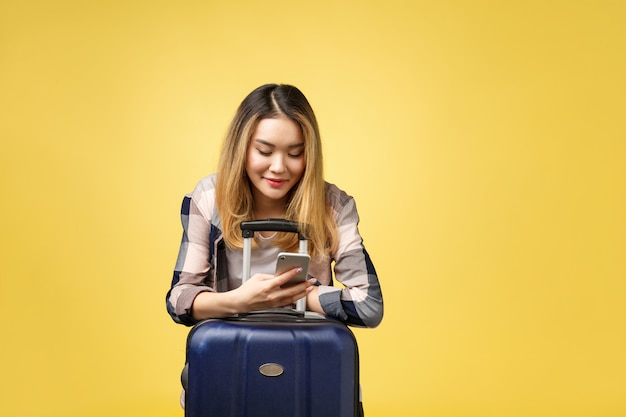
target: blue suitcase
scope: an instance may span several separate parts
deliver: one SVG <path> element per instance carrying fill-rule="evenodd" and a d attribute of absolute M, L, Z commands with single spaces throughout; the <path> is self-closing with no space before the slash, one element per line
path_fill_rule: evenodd
<path fill-rule="evenodd" d="M 260 312 L 224 319 L 211 319 L 195 324 L 188 336 L 184 377 L 186 417 L 354 417 L 362 414 L 359 397 L 359 359 L 356 339 L 348 327 L 339 321 L 313 313 L 305 313 L 300 302 L 296 310 L 283 309 Z M 297 225 L 288 222 L 272 220 L 260 222 L 247 222 L 241 225 L 244 235 L 244 280 L 248 275 L 245 266 L 249 261 L 250 248 L 248 243 L 255 231 L 297 231 Z M 306 250 L 306 242 L 300 234 L 300 251 Z"/>

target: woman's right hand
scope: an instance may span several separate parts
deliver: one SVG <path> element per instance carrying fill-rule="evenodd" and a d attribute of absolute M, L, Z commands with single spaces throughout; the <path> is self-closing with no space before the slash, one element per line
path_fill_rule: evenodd
<path fill-rule="evenodd" d="M 233 291 L 234 296 L 236 292 L 236 302 L 239 303 L 241 312 L 246 312 L 262 310 L 281 307 L 288 305 L 295 304 L 297 300 L 306 296 L 309 292 L 313 290 L 312 286 L 316 280 L 313 279 L 300 283 L 283 287 L 282 286 L 291 280 L 299 272 L 299 268 L 294 268 L 279 275 L 255 274 L 242 285 Z"/>
<path fill-rule="evenodd" d="M 234 290 L 223 292 L 201 292 L 195 298 L 192 305 L 191 314 L 197 320 L 230 316 L 235 314 L 281 307 L 293 304 L 299 299 L 304 297 L 312 291 L 316 279 L 311 279 L 304 282 L 282 288 L 282 286 L 295 277 L 298 272 L 298 268 L 294 268 L 279 275 L 255 274 L 242 285 Z"/>

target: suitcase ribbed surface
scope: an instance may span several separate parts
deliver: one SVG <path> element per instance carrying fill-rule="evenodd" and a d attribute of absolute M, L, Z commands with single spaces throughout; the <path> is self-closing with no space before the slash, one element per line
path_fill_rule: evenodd
<path fill-rule="evenodd" d="M 358 349 L 353 334 L 345 325 L 328 320 L 262 322 L 264 321 L 208 320 L 197 325 L 190 333 L 187 346 L 187 360 L 189 367 L 186 412 L 187 417 L 349 417 L 355 416 L 355 407 L 358 400 Z"/>

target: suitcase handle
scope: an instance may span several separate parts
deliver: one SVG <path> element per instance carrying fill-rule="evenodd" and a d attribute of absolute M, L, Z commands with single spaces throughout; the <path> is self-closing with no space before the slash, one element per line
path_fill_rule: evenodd
<path fill-rule="evenodd" d="M 275 309 L 261 310 L 238 314 L 236 318 L 240 319 L 244 318 L 251 319 L 257 318 L 263 321 L 268 320 L 268 318 L 303 318 L 305 313 L 302 311 L 298 311 L 293 309 L 281 308 L 277 308 Z"/>
<path fill-rule="evenodd" d="M 242 231 L 243 243 L 243 264 L 242 283 L 245 283 L 250 277 L 250 271 L 251 243 L 255 232 L 259 231 L 268 231 L 294 233 L 298 233 L 299 245 L 299 252 L 304 254 L 308 253 L 307 245 L 308 241 L 304 235 L 300 230 L 298 223 L 284 219 L 274 218 L 270 218 L 263 220 L 246 221 L 239 224 Z M 297 301 L 296 306 L 296 310 L 302 312 L 306 311 L 306 296 Z"/>
<path fill-rule="evenodd" d="M 272 218 L 262 220 L 258 220 L 241 222 L 240 227 L 242 231 L 242 238 L 249 238 L 253 237 L 254 233 L 258 231 L 268 231 L 294 233 L 298 233 L 298 240 L 306 240 L 305 236 L 300 232 L 298 223 L 284 219 Z"/>
<path fill-rule="evenodd" d="M 289 323 L 319 321 L 326 321 L 333 320 L 333 317 L 328 317 L 324 314 L 316 313 L 284 308 L 276 308 L 274 309 L 262 310 L 245 313 L 240 313 L 233 317 L 227 317 L 223 320 L 247 321 L 262 322 L 285 322 Z"/>

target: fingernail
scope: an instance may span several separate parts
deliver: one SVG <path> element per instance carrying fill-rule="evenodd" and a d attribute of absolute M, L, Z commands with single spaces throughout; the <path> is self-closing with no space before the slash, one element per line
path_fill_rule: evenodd
<path fill-rule="evenodd" d="M 297 273 L 303 272 L 301 271 L 304 270 L 300 267 L 297 268 Z"/>

